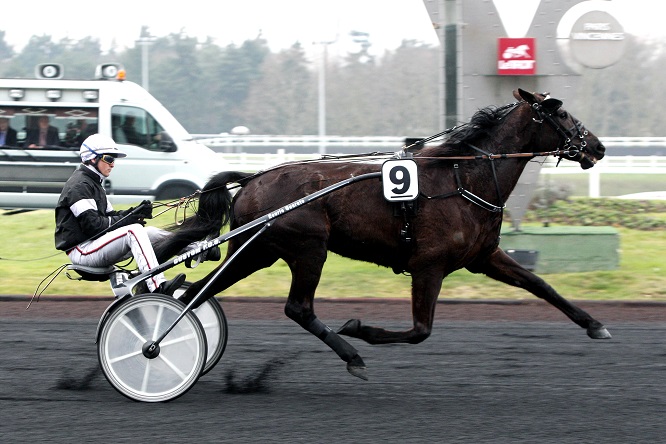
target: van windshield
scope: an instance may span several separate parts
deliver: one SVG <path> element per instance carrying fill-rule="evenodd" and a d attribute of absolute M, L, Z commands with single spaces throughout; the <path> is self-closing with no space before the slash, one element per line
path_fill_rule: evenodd
<path fill-rule="evenodd" d="M 0 146 L 7 147 L 38 149 L 65 149 L 78 150 L 83 140 L 89 135 L 97 132 L 98 124 L 98 109 L 83 107 L 36 107 L 14 106 L 1 106 L 0 111 Z"/>

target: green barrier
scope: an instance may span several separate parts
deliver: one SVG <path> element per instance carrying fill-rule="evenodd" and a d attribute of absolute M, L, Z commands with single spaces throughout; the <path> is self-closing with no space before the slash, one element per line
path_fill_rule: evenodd
<path fill-rule="evenodd" d="M 520 231 L 510 230 L 502 231 L 500 246 L 522 265 L 539 273 L 557 273 L 608 270 L 618 269 L 619 265 L 619 250 L 620 246 L 619 233 L 614 227 L 601 227 L 571 226 L 569 227 L 524 227 Z"/>

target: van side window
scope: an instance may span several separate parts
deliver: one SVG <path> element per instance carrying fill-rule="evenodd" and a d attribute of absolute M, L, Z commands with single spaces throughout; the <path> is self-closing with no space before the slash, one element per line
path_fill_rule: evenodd
<path fill-rule="evenodd" d="M 41 149 L 58 150 L 78 150 L 83 140 L 89 135 L 97 132 L 97 125 L 98 107 L 63 107 L 55 106 L 33 107 L 17 104 L 0 106 L 0 145 L 4 148 Z"/>
<path fill-rule="evenodd" d="M 130 144 L 139 146 L 152 151 L 161 151 L 160 142 L 164 131 L 161 125 L 153 118 L 151 114 L 140 108 L 127 106 L 113 106 L 111 115 L 112 123 L 112 137 L 118 144 Z"/>

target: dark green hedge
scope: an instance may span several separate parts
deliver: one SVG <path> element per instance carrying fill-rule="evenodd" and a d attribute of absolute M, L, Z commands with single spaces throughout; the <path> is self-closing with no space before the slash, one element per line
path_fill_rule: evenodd
<path fill-rule="evenodd" d="M 607 226 L 622 227 L 640 230 L 666 230 L 666 201 L 650 201 L 604 198 L 575 198 L 577 199 L 558 200 L 545 207 L 528 210 L 522 222 L 554 223 L 559 224 L 589 226 Z"/>

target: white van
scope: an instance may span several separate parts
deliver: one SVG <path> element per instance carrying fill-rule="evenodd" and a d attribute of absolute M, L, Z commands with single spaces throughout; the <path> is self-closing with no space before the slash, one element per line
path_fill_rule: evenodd
<path fill-rule="evenodd" d="M 0 163 L 0 208 L 55 208 L 60 193 L 65 182 L 80 163 L 78 152 L 81 142 L 89 135 L 97 132 L 111 136 L 128 155 L 115 167 L 112 176 L 103 183 L 112 203 L 137 203 L 144 199 L 159 200 L 173 199 L 188 195 L 203 186 L 212 175 L 227 168 L 222 157 L 206 146 L 195 141 L 163 105 L 139 85 L 124 80 L 124 71 L 120 65 L 110 64 L 97 66 L 96 80 L 62 80 L 62 66 L 55 64 L 38 65 L 36 79 L 0 79 L 0 132 L 6 124 L 14 130 L 0 135 Z M 38 121 L 47 119 L 50 127 L 47 140 L 39 140 Z"/>

